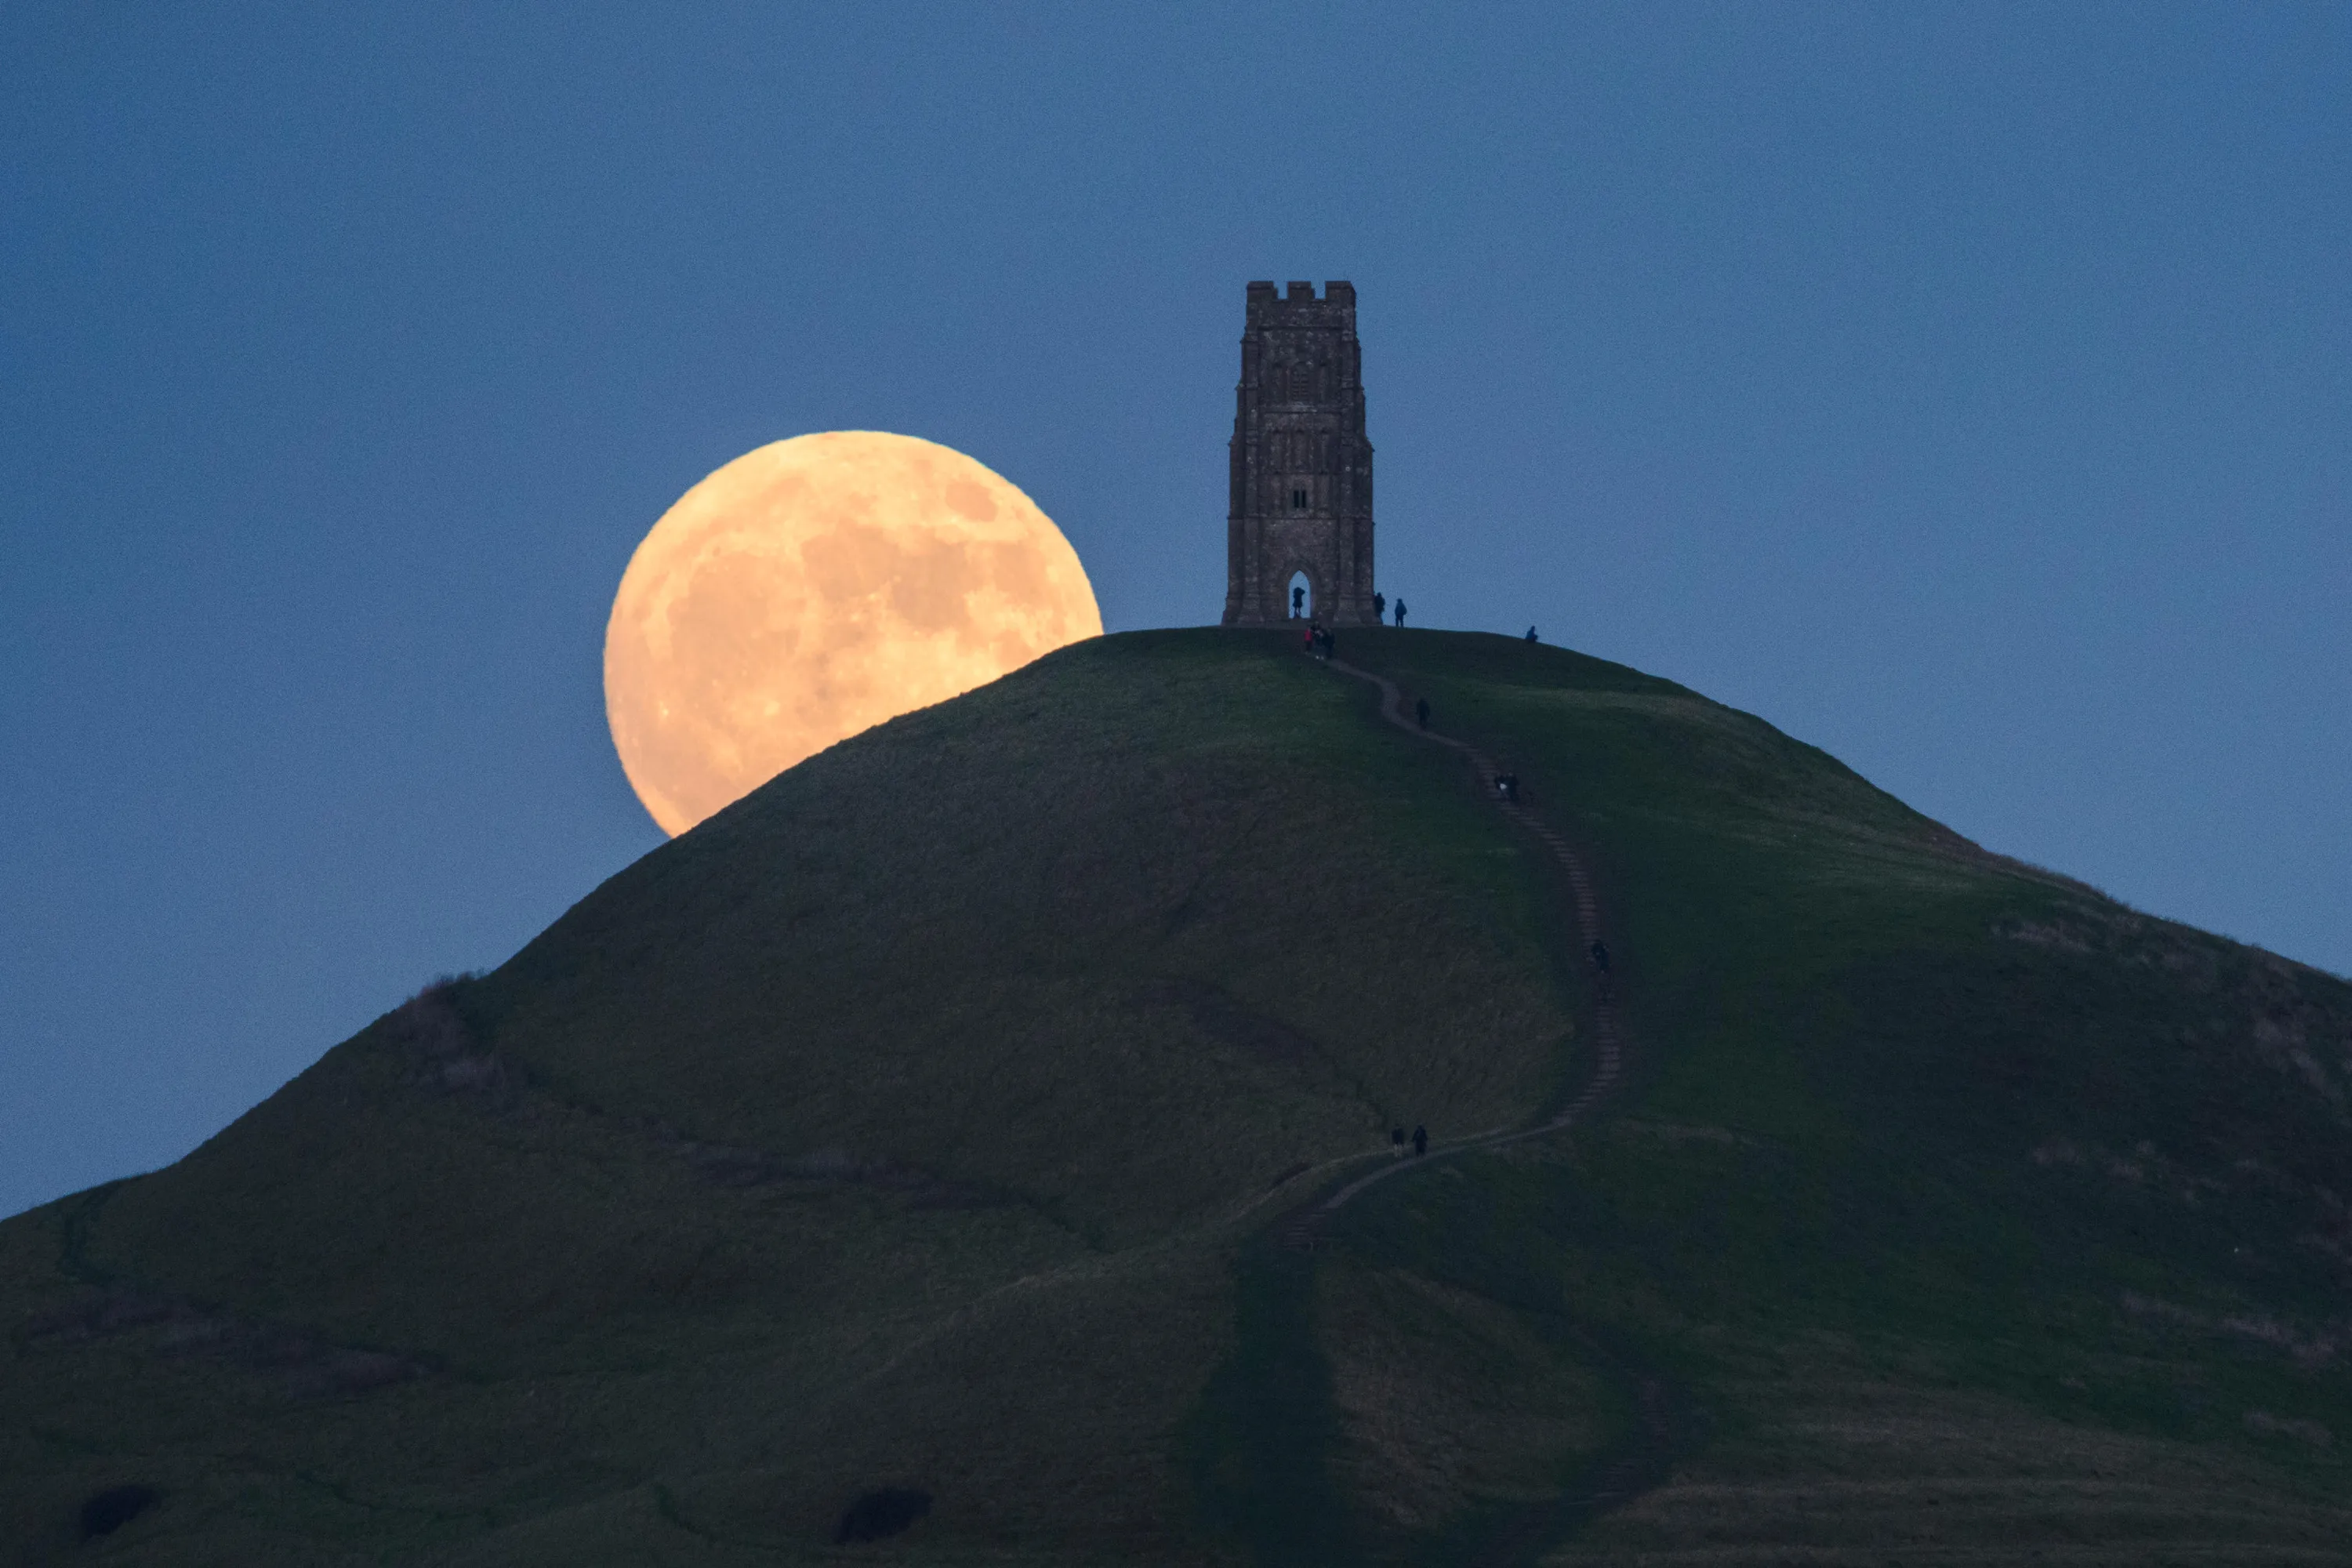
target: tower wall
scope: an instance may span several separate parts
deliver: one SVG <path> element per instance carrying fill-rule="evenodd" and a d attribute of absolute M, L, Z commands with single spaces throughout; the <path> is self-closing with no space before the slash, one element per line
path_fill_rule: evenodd
<path fill-rule="evenodd" d="M 1248 284 L 1234 438 L 1230 447 L 1229 584 L 1223 622 L 1230 626 L 1280 624 L 1289 617 L 1288 584 L 1302 570 L 1311 584 L 1313 614 L 1329 626 L 1369 625 L 1378 620 L 1373 609 L 1372 448 L 1366 437 L 1354 287 L 1335 279 L 1318 300 L 1312 282 L 1292 281 L 1279 297 L 1272 281 Z"/>

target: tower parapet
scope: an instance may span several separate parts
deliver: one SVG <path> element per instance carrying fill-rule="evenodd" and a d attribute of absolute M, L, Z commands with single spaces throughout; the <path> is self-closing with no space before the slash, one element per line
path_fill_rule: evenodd
<path fill-rule="evenodd" d="M 1248 283 L 1234 431 L 1230 449 L 1229 582 L 1223 623 L 1231 626 L 1279 624 L 1291 615 L 1290 584 L 1304 573 L 1317 617 L 1333 626 L 1374 624 L 1371 448 L 1366 436 L 1355 291 L 1350 282 L 1328 281 L 1320 299 L 1309 281 L 1292 281 L 1280 295 L 1271 280 Z"/>

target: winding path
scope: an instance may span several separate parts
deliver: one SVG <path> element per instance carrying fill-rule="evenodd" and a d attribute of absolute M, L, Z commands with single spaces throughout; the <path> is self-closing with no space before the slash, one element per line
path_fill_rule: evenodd
<path fill-rule="evenodd" d="M 1329 668 L 1378 688 L 1382 719 L 1415 737 L 1457 752 L 1473 766 L 1483 797 L 1507 819 L 1534 836 L 1565 874 L 1574 900 L 1579 955 L 1595 970 L 1594 1037 L 1597 1050 L 1591 1077 L 1560 1112 L 1538 1125 L 1496 1128 L 1432 1148 L 1425 1157 L 1400 1157 L 1301 1207 L 1284 1225 L 1281 1242 L 1287 1249 L 1312 1251 L 1333 1215 L 1374 1185 L 1449 1157 L 1493 1150 L 1561 1131 L 1589 1118 L 1622 1084 L 1624 1056 L 1612 975 L 1590 956 L 1601 935 L 1597 901 L 1583 860 L 1558 832 L 1516 800 L 1504 797 L 1496 781 L 1499 771 L 1488 756 L 1465 741 L 1428 731 L 1408 717 L 1400 688 L 1387 678 L 1331 658 Z M 1524 1509 L 1490 1540 L 1477 1562 L 1496 1564 L 1529 1563 L 1570 1528 L 1664 1483 L 1678 1447 L 1677 1398 L 1668 1380 L 1632 1351 L 1580 1327 L 1571 1331 L 1588 1353 L 1622 1384 L 1634 1424 L 1623 1441 L 1598 1459 L 1576 1487 L 1556 1498 Z"/>
<path fill-rule="evenodd" d="M 1536 1126 L 1496 1128 L 1433 1148 L 1427 1157 L 1398 1159 L 1344 1185 L 1296 1215 L 1285 1231 L 1286 1246 L 1310 1247 L 1328 1217 L 1371 1186 L 1428 1163 L 1428 1160 L 1491 1150 L 1561 1131 L 1585 1118 L 1622 1081 L 1623 1055 L 1610 973 L 1599 970 L 1594 1027 L 1597 1052 L 1593 1074 L 1580 1093 L 1555 1117 Z M 1589 964 L 1591 945 L 1601 940 L 1597 902 L 1582 860 L 1557 832 L 1514 800 L 1504 798 L 1496 784 L 1498 769 L 1486 754 L 1464 741 L 1422 729 L 1404 713 L 1402 693 L 1391 680 L 1332 658 L 1329 668 L 1378 687 L 1381 697 L 1381 717 L 1418 739 L 1457 752 L 1474 766 L 1483 795 L 1506 817 L 1535 836 L 1566 874 L 1575 902 L 1579 948 Z"/>

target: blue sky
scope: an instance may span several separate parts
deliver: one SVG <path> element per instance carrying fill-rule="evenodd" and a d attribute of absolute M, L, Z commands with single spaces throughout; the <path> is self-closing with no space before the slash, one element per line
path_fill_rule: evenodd
<path fill-rule="evenodd" d="M 1222 601 L 1225 452 L 1244 281 L 1348 277 L 1360 288 L 1383 586 L 1426 625 L 1524 630 L 1670 677 L 1762 715 L 1989 846 L 2083 876 L 2138 906 L 2352 972 L 2352 11 L 2340 6 L 2005 5 L 145 7 L 22 4 L 0 11 L 0 1213 L 176 1157 L 436 972 L 493 966 L 602 879 L 659 842 L 612 757 L 599 689 L 602 623 L 634 542 L 686 487 L 753 445 L 818 428 L 897 429 L 965 449 L 1029 490 L 1077 546 L 1112 629 L 1213 621 Z"/>

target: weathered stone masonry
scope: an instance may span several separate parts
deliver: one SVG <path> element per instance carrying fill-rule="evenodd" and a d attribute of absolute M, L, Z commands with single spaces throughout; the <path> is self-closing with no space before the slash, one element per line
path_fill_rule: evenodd
<path fill-rule="evenodd" d="M 1294 574 L 1304 572 L 1311 585 L 1311 612 L 1328 626 L 1373 625 L 1372 447 L 1367 439 L 1354 287 L 1335 279 L 1318 300 L 1312 282 L 1292 281 L 1280 298 L 1273 282 L 1249 282 L 1234 431 L 1230 455 L 1229 585 L 1222 623 L 1228 626 L 1277 625 L 1290 616 L 1289 586 Z"/>

